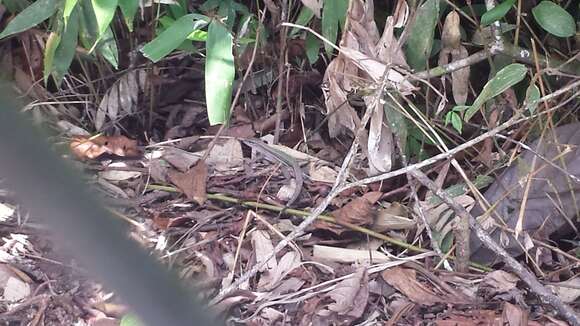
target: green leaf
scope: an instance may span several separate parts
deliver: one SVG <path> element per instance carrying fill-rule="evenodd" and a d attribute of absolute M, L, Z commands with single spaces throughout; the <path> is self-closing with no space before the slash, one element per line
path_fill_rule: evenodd
<path fill-rule="evenodd" d="M 523 80 L 527 72 L 527 68 L 522 64 L 510 64 L 499 71 L 491 80 L 487 82 L 483 89 L 472 105 L 467 111 L 464 118 L 465 122 L 468 122 L 484 103 L 503 92 L 512 86 Z"/>
<path fill-rule="evenodd" d="M 197 21 L 194 23 L 194 19 L 202 20 L 204 24 L 207 22 L 208 18 L 205 16 L 197 14 L 190 14 L 181 17 L 177 20 L 169 27 L 154 39 L 145 45 L 141 50 L 144 56 L 154 62 L 158 61 L 181 45 L 191 33 L 198 29 L 200 25 Z"/>
<path fill-rule="evenodd" d="M 116 69 L 118 68 L 119 59 L 118 54 L 118 49 L 115 38 L 112 31 L 110 27 L 105 30 L 105 31 L 100 40 L 97 48 L 99 53 Z"/>
<path fill-rule="evenodd" d="M 575 35 L 576 31 L 576 25 L 572 16 L 568 12 L 558 5 L 550 1 L 543 1 L 531 10 L 537 23 L 545 30 L 551 34 L 560 37 L 570 37 Z"/>
<path fill-rule="evenodd" d="M 81 10 L 80 15 L 80 28 L 79 32 L 80 40 L 84 48 L 89 49 L 96 42 L 98 35 L 98 28 L 96 20 L 92 6 L 90 0 L 81 0 L 80 7 Z"/>
<path fill-rule="evenodd" d="M 53 63 L 52 75 L 57 86 L 61 86 L 60 85 L 64 76 L 68 71 L 75 54 L 78 41 L 79 27 L 79 10 L 77 9 L 72 11 L 69 21 L 63 33 L 59 44 L 56 50 L 55 57 Z"/>
<path fill-rule="evenodd" d="M 322 15 L 322 35 L 333 44 L 336 44 L 338 34 L 339 26 L 343 29 L 346 16 L 346 12 L 348 5 L 348 0 L 335 0 L 331 1 L 325 1 L 323 6 Z M 329 55 L 334 51 L 333 47 L 325 43 L 325 47 L 326 51 Z"/>
<path fill-rule="evenodd" d="M 440 10 L 439 0 L 427 0 L 422 6 L 418 8 L 415 19 L 411 28 L 409 36 L 405 45 L 405 52 L 407 57 L 407 61 L 411 67 L 417 71 L 425 69 L 427 59 L 430 55 L 433 43 L 435 29 L 439 15 L 439 8 Z"/>
<path fill-rule="evenodd" d="M 210 23 L 208 31 L 208 37 L 206 45 L 205 83 L 206 101 L 210 125 L 222 124 L 227 122 L 229 118 L 233 80 L 235 76 L 234 59 L 232 52 L 233 44 L 233 38 L 225 26 L 218 21 L 215 20 Z"/>
<path fill-rule="evenodd" d="M 168 6 L 171 14 L 174 19 L 177 19 L 187 14 L 187 12 L 186 7 L 182 6 L 179 2 L 178 4 L 170 5 Z"/>
<path fill-rule="evenodd" d="M 530 84 L 526 91 L 525 103 L 530 113 L 534 113 L 537 107 L 541 96 L 539 88 L 534 84 Z"/>
<path fill-rule="evenodd" d="M 95 14 L 96 19 L 98 28 L 98 39 L 103 37 L 113 18 L 115 13 L 116 8 L 118 4 L 118 0 L 92 0 L 93 9 Z"/>
<path fill-rule="evenodd" d="M 306 55 L 311 65 L 315 63 L 318 59 L 319 49 L 320 51 L 321 42 L 318 38 L 311 33 L 307 33 L 305 40 L 305 45 Z"/>
<path fill-rule="evenodd" d="M 133 32 L 133 26 L 134 18 L 138 10 L 139 6 L 139 0 L 118 0 L 118 6 L 119 6 L 124 18 L 125 23 L 128 28 L 130 32 Z"/>
<path fill-rule="evenodd" d="M 14 14 L 21 11 L 31 4 L 29 0 L 2 0 L 4 1 L 0 1 L 0 4 L 4 5 L 8 11 L 12 14 Z"/>
<path fill-rule="evenodd" d="M 76 6 L 78 2 L 78 0 L 66 0 L 65 3 L 64 10 L 63 8 L 63 13 L 64 25 L 66 26 L 73 10 Z"/>
<path fill-rule="evenodd" d="M 314 16 L 314 12 L 307 7 L 303 6 L 295 22 L 296 25 L 305 26 L 309 25 Z M 289 35 L 291 37 L 293 37 L 303 30 L 296 28 L 292 28 Z"/>
<path fill-rule="evenodd" d="M 56 12 L 58 1 L 56 0 L 38 0 L 26 8 L 13 19 L 10 22 L 0 34 L 0 39 L 29 29 L 37 25 L 52 16 Z"/>
<path fill-rule="evenodd" d="M 44 69 L 43 72 L 44 81 L 46 84 L 48 77 L 51 73 L 53 68 L 53 62 L 56 50 L 59 44 L 61 39 L 60 32 L 51 32 L 47 40 L 44 51 L 43 62 Z"/>
<path fill-rule="evenodd" d="M 456 129 L 461 135 L 462 129 L 462 122 L 461 118 L 459 114 L 455 112 L 451 112 L 451 123 L 454 129 Z"/>
<path fill-rule="evenodd" d="M 508 12 L 514 4 L 516 0 L 506 0 L 489 11 L 483 14 L 481 18 L 481 25 L 486 26 L 491 24 L 503 18 Z"/>
<path fill-rule="evenodd" d="M 187 36 L 187 40 L 194 41 L 198 41 L 203 42 L 207 41 L 208 34 L 206 31 L 200 30 L 199 29 L 194 31 Z"/>

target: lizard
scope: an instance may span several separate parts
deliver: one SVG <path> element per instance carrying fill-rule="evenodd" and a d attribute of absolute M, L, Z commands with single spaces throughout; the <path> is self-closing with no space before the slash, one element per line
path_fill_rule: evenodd
<path fill-rule="evenodd" d="M 296 186 L 292 195 L 292 197 L 288 201 L 285 206 L 288 207 L 292 205 L 298 198 L 301 192 L 303 186 L 304 180 L 301 168 L 296 160 L 287 154 L 270 146 L 262 141 L 254 139 L 242 139 L 243 143 L 266 156 L 269 160 L 277 161 L 281 163 L 293 171 L 296 183 Z"/>

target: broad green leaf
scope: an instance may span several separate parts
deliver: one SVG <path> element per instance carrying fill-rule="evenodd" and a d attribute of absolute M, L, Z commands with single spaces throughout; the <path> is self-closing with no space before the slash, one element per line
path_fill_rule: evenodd
<path fill-rule="evenodd" d="M 75 54 L 78 41 L 79 27 L 79 8 L 73 10 L 70 16 L 69 21 L 62 35 L 61 40 L 56 50 L 55 57 L 53 63 L 53 70 L 52 74 L 56 84 L 59 87 L 64 76 L 68 71 Z"/>
<path fill-rule="evenodd" d="M 97 23 L 98 29 L 98 39 L 103 37 L 113 18 L 115 13 L 116 8 L 118 4 L 118 0 L 91 0 Z"/>
<path fill-rule="evenodd" d="M 431 52 L 434 36 L 435 29 L 439 15 L 439 8 L 440 10 L 439 0 L 427 0 L 422 6 L 418 8 L 414 22 L 410 30 L 409 36 L 405 45 L 405 52 L 407 57 L 407 61 L 410 66 L 417 71 L 425 69 L 426 61 Z"/>
<path fill-rule="evenodd" d="M 8 11 L 12 14 L 14 14 L 21 11 L 27 7 L 31 4 L 29 0 L 2 0 L 4 1 L 0 1 L 0 4 L 4 5 Z"/>
<path fill-rule="evenodd" d="M 451 123 L 454 129 L 458 131 L 461 135 L 462 129 L 462 122 L 461 118 L 459 114 L 455 112 L 451 112 Z"/>
<path fill-rule="evenodd" d="M 98 28 L 94 12 L 90 0 L 81 0 L 80 7 L 80 28 L 79 32 L 80 40 L 84 48 L 89 49 L 96 42 L 98 35 Z"/>
<path fill-rule="evenodd" d="M 218 8 L 219 5 L 221 0 L 208 0 L 202 4 L 199 8 L 199 10 L 204 12 L 208 12 L 217 8 Z"/>
<path fill-rule="evenodd" d="M 44 67 L 43 74 L 45 84 L 48 80 L 48 76 L 51 74 L 53 67 L 53 62 L 56 50 L 60 42 L 61 37 L 59 32 L 51 32 L 47 40 L 44 51 L 43 62 L 43 69 Z"/>
<path fill-rule="evenodd" d="M 483 14 L 481 18 L 481 25 L 486 26 L 499 20 L 503 18 L 508 12 L 514 4 L 516 0 L 506 0 L 489 11 Z"/>
<path fill-rule="evenodd" d="M 97 50 L 116 70 L 118 67 L 119 60 L 118 53 L 118 49 L 115 38 L 112 31 L 110 27 L 105 30 L 105 31 L 100 40 L 97 46 Z"/>
<path fill-rule="evenodd" d="M 29 29 L 37 25 L 52 16 L 56 12 L 58 1 L 56 0 L 38 0 L 26 8 L 10 21 L 2 33 L 0 33 L 0 39 Z"/>
<path fill-rule="evenodd" d="M 318 59 L 318 58 L 321 42 L 318 38 L 311 33 L 307 33 L 305 40 L 305 45 L 306 55 L 308 59 L 310 64 L 314 64 Z"/>
<path fill-rule="evenodd" d="M 139 0 L 118 0 L 118 5 L 123 15 L 125 23 L 129 30 L 129 31 L 133 32 L 133 26 L 134 18 L 138 10 L 139 6 Z"/>
<path fill-rule="evenodd" d="M 65 3 L 64 10 L 63 8 L 63 13 L 64 25 L 66 26 L 68 23 L 69 17 L 70 17 L 73 10 L 76 6 L 78 2 L 78 0 L 66 0 Z"/>
<path fill-rule="evenodd" d="M 468 122 L 484 103 L 498 95 L 519 82 L 524 78 L 527 72 L 527 68 L 522 64 L 510 64 L 499 71 L 491 80 L 487 82 L 483 89 L 470 108 L 466 112 L 464 118 L 465 122 Z"/>
<path fill-rule="evenodd" d="M 576 25 L 572 16 L 568 12 L 558 5 L 551 1 L 543 1 L 531 10 L 537 23 L 545 30 L 551 34 L 560 37 L 570 37 L 575 35 L 576 31 Z"/>
<path fill-rule="evenodd" d="M 187 14 L 187 12 L 186 7 L 182 6 L 182 4 L 178 3 L 177 4 L 171 5 L 168 6 L 169 10 L 171 14 L 174 19 L 177 19 Z"/>
<path fill-rule="evenodd" d="M 221 0 L 220 5 L 218 11 L 218 17 L 222 17 L 226 19 L 221 21 L 225 24 L 228 30 L 233 30 L 233 26 L 236 20 L 236 11 L 234 5 L 233 0 Z"/>
<path fill-rule="evenodd" d="M 210 125 L 227 123 L 229 118 L 233 80 L 235 76 L 234 59 L 232 52 L 233 44 L 233 39 L 227 28 L 217 20 L 210 23 L 208 31 L 208 37 L 206 45 L 205 83 L 206 101 Z"/>
<path fill-rule="evenodd" d="M 208 18 L 205 16 L 197 14 L 190 14 L 181 17 L 177 20 L 169 27 L 154 39 L 145 45 L 141 50 L 144 56 L 154 62 L 158 61 L 181 45 L 191 33 L 198 29 L 199 23 L 192 21 L 195 19 L 202 20 L 205 24 Z"/>
<path fill-rule="evenodd" d="M 346 12 L 348 5 L 348 0 L 335 0 L 331 1 L 325 1 L 324 4 L 322 14 L 322 35 L 329 41 L 334 44 L 336 44 L 338 34 L 339 26 L 340 24 L 341 30 L 344 26 L 344 24 L 346 17 Z M 334 51 L 333 47 L 325 43 L 325 47 L 326 51 L 329 55 Z"/>
<path fill-rule="evenodd" d="M 526 91 L 525 103 L 530 113 L 534 113 L 537 107 L 539 100 L 541 96 L 539 88 L 534 84 L 530 84 Z"/>
<path fill-rule="evenodd" d="M 314 12 L 307 7 L 303 6 L 295 22 L 296 25 L 305 26 L 309 25 L 314 16 Z M 289 35 L 291 37 L 295 36 L 297 34 L 302 31 L 301 29 L 297 28 L 292 28 Z"/>

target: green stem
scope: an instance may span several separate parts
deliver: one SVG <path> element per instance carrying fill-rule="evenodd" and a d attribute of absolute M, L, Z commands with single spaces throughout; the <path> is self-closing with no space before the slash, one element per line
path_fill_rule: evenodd
<path fill-rule="evenodd" d="M 359 232 L 414 252 L 422 253 L 426 253 L 431 251 L 385 235 L 351 223 L 338 221 L 334 217 L 327 215 L 320 215 L 317 219 L 343 226 L 351 230 Z M 263 209 L 271 211 L 284 213 L 301 217 L 308 217 L 311 212 L 287 208 L 279 206 L 251 201 L 246 201 L 220 194 L 214 194 L 208 193 L 207 196 L 208 199 L 230 203 L 249 208 Z M 181 191 L 176 188 L 170 186 L 156 185 L 147 185 L 147 188 L 151 190 L 156 190 L 169 192 L 180 193 Z M 489 267 L 472 262 L 470 262 L 470 266 L 476 269 L 484 271 L 492 271 Z M 455 256 L 450 256 L 447 258 L 454 260 Z"/>

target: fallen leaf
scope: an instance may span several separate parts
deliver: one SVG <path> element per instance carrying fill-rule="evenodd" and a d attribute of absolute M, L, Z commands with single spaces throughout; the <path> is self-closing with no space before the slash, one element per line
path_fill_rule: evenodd
<path fill-rule="evenodd" d="M 369 192 L 361 197 L 355 198 L 344 206 L 336 210 L 331 213 L 335 218 L 338 223 L 348 223 L 360 226 L 372 224 L 376 213 L 373 208 L 374 203 L 379 200 L 382 195 L 382 192 Z M 314 223 L 314 228 L 326 229 L 339 235 L 347 229 L 339 225 L 319 220 Z"/>
<path fill-rule="evenodd" d="M 187 198 L 196 202 L 202 206 L 207 198 L 206 186 L 207 182 L 208 170 L 205 162 L 199 161 L 196 165 L 184 173 L 176 171 L 170 171 L 168 174 L 169 180 L 185 194 Z"/>
<path fill-rule="evenodd" d="M 4 278 L 6 280 L 0 285 L 3 293 L 2 298 L 9 302 L 17 302 L 22 300 L 28 297 L 31 292 L 31 288 L 29 284 L 24 281 L 14 274 L 12 270 L 8 268 L 6 264 L 1 264 L 0 266 L 5 267 L 0 269 L 0 274 L 0 279 Z"/>
<path fill-rule="evenodd" d="M 410 300 L 415 303 L 428 306 L 440 303 L 447 303 L 448 298 L 442 297 L 437 295 L 429 288 L 416 280 L 415 271 L 411 269 L 406 269 L 398 266 L 385 270 L 380 274 L 387 283 L 395 288 Z"/>
<path fill-rule="evenodd" d="M 360 268 L 353 276 L 346 279 L 337 284 L 335 288 L 326 295 L 335 302 L 328 304 L 328 310 L 335 312 L 340 316 L 348 318 L 353 321 L 361 317 L 365 310 L 369 298 L 368 275 L 366 268 Z"/>
<path fill-rule="evenodd" d="M 407 230 L 415 228 L 417 226 L 417 222 L 415 220 L 408 218 L 409 213 L 406 207 L 398 203 L 391 203 L 388 207 L 379 210 L 376 218 L 373 224 L 373 230 L 377 232 L 382 233 L 386 231 L 395 230 Z"/>
<path fill-rule="evenodd" d="M 393 261 L 388 256 L 378 251 L 374 251 L 354 249 L 349 249 L 334 247 L 319 245 L 314 245 L 312 256 L 318 260 L 339 262 L 342 263 L 356 263 L 360 264 L 377 263 L 383 263 Z"/>
<path fill-rule="evenodd" d="M 266 285 L 266 289 L 270 290 L 278 286 L 278 283 L 287 275 L 293 270 L 300 265 L 301 258 L 299 254 L 294 251 L 290 251 L 285 254 L 280 259 L 275 269 L 271 271 L 271 277 L 270 284 Z"/>
<path fill-rule="evenodd" d="M 258 265 L 264 262 L 274 250 L 274 247 L 270 238 L 270 236 L 266 231 L 262 230 L 256 230 L 251 233 L 251 240 L 254 251 L 256 258 L 256 264 Z M 276 257 L 272 257 L 259 271 L 262 272 L 258 286 L 259 289 L 264 289 L 271 284 L 275 276 L 274 272 L 278 265 Z"/>
<path fill-rule="evenodd" d="M 112 181 L 121 181 L 136 178 L 142 175 L 142 173 L 138 171 L 131 171 L 129 166 L 124 162 L 113 162 L 106 167 L 108 168 L 112 167 L 114 168 L 116 167 L 129 169 L 129 170 L 120 170 L 110 169 L 99 173 L 99 176 L 107 180 Z"/>
<path fill-rule="evenodd" d="M 504 321 L 507 321 L 509 326 L 528 326 L 528 313 L 523 309 L 519 307 L 508 302 L 504 302 L 503 317 Z"/>
<path fill-rule="evenodd" d="M 497 270 L 487 274 L 482 281 L 479 286 L 479 290 L 485 289 L 492 294 L 497 293 L 504 293 L 516 288 L 517 281 L 519 280 L 516 276 L 507 272 L 501 270 Z"/>
<path fill-rule="evenodd" d="M 571 303 L 575 302 L 580 296 L 580 277 L 576 277 L 576 278 L 554 284 L 548 285 L 564 302 Z"/>
<path fill-rule="evenodd" d="M 168 147 L 163 149 L 162 154 L 162 158 L 167 162 L 181 171 L 186 171 L 190 169 L 193 165 L 199 161 L 201 154 L 197 153 L 192 153 L 178 148 L 172 147 Z"/>
<path fill-rule="evenodd" d="M 117 136 L 109 136 L 99 135 L 94 137 L 79 136 L 73 137 L 70 144 L 70 148 L 73 154 L 79 159 L 94 159 L 106 153 L 123 157 L 134 157 L 139 156 L 140 152 L 137 146 L 137 141 L 133 140 L 121 135 Z"/>
<path fill-rule="evenodd" d="M 240 141 L 236 139 L 231 138 L 223 142 L 217 142 L 209 154 L 206 160 L 206 164 L 212 167 L 212 169 L 223 174 L 231 174 L 243 170 L 243 156 L 242 147 Z"/>

